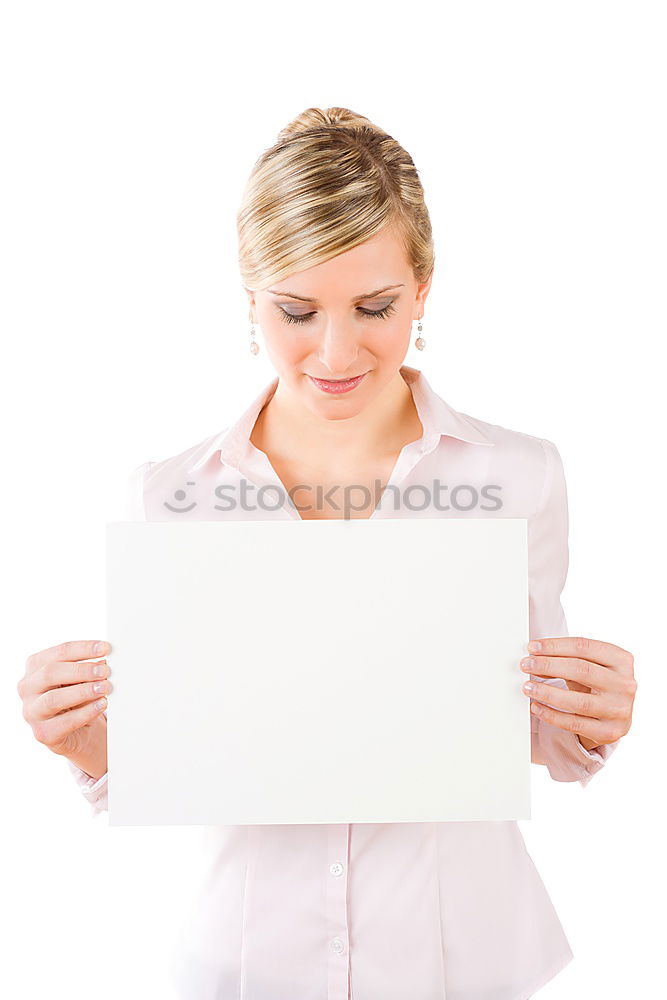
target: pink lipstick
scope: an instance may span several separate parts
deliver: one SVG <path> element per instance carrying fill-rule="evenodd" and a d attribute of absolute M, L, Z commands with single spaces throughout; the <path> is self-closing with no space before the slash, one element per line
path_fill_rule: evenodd
<path fill-rule="evenodd" d="M 309 376 L 313 384 L 325 392 L 335 394 L 339 394 L 348 392 L 360 384 L 367 372 L 355 378 L 344 380 L 327 380 L 319 379 Z"/>

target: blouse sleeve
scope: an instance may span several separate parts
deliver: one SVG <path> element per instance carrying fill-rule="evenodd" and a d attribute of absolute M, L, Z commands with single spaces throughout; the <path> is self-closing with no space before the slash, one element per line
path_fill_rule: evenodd
<path fill-rule="evenodd" d="M 64 758 L 74 779 L 85 799 L 90 803 L 93 818 L 108 809 L 108 772 L 96 779 L 80 768 L 67 758 Z M 153 463 L 149 461 L 138 466 L 131 472 L 126 484 L 125 500 L 122 520 L 127 521 L 145 521 L 146 517 L 143 496 L 145 473 Z"/>
<path fill-rule="evenodd" d="M 562 462 L 557 448 L 551 441 L 541 439 L 544 458 L 544 477 L 541 497 L 535 514 L 528 522 L 529 554 L 529 606 L 530 638 L 556 637 L 569 635 L 561 601 L 561 594 L 565 584 L 569 562 L 568 536 L 569 526 L 567 491 Z M 620 741 L 599 746 L 590 751 L 583 747 L 577 734 L 564 730 L 541 719 L 531 713 L 531 756 L 534 763 L 545 764 L 553 780 L 568 782 L 577 781 L 584 787 L 603 766 Z M 568 689 L 564 679 L 534 677 L 537 681 Z"/>
<path fill-rule="evenodd" d="M 96 780 L 68 759 L 64 758 L 71 773 L 82 794 L 91 806 L 91 815 L 95 817 L 108 809 L 108 771 Z"/>

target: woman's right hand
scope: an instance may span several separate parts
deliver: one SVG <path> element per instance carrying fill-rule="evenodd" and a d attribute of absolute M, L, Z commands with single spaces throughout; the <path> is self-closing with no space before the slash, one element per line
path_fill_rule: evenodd
<path fill-rule="evenodd" d="M 35 738 L 55 753 L 67 757 L 86 771 L 89 767 L 102 773 L 106 770 L 106 719 L 102 714 L 107 704 L 106 694 L 111 690 L 111 684 L 107 679 L 110 672 L 106 659 L 90 662 L 89 658 L 101 656 L 110 650 L 110 645 L 103 641 L 98 649 L 98 640 L 66 642 L 31 654 L 26 661 L 24 674 L 16 686 L 23 703 L 23 716 L 32 728 Z"/>

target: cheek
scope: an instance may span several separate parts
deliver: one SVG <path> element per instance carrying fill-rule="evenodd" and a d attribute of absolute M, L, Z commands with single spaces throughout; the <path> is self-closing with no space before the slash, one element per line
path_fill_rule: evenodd
<path fill-rule="evenodd" d="M 409 343 L 411 330 L 409 324 L 406 326 L 405 321 L 394 319 L 393 321 L 371 320 L 367 321 L 369 329 L 364 338 L 364 344 L 377 358 L 393 361 L 397 358 L 403 358 Z"/>
<path fill-rule="evenodd" d="M 263 321 L 262 327 L 263 339 L 269 356 L 277 368 L 288 368 L 310 353 L 312 342 L 304 335 L 299 333 L 298 327 L 295 332 L 278 318 L 272 318 Z"/>

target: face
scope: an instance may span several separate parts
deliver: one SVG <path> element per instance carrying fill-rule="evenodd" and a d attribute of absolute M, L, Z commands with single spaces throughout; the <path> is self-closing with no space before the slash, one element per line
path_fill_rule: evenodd
<path fill-rule="evenodd" d="M 414 320 L 422 317 L 432 277 L 420 285 L 415 279 L 401 242 L 389 229 L 358 246 L 325 262 L 278 281 L 269 289 L 249 294 L 251 321 L 260 326 L 269 357 L 279 376 L 281 387 L 294 394 L 310 410 L 327 418 L 350 417 L 359 412 L 398 375 L 408 349 Z M 348 388 L 344 381 L 357 376 L 364 376 Z"/>

